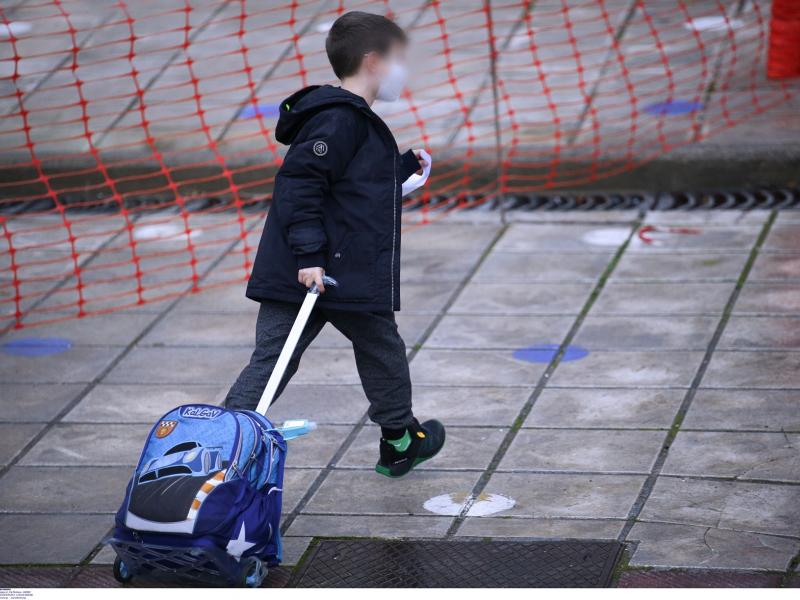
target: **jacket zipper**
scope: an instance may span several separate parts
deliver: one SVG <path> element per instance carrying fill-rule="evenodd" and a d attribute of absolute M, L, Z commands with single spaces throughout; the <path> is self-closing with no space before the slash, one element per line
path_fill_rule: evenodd
<path fill-rule="evenodd" d="M 391 278 L 391 297 L 390 301 L 391 309 L 393 312 L 395 307 L 394 304 L 394 270 L 396 248 L 397 226 L 397 197 L 396 164 L 397 154 L 396 151 L 393 155 L 393 228 L 392 247 L 391 270 L 390 276 Z"/>

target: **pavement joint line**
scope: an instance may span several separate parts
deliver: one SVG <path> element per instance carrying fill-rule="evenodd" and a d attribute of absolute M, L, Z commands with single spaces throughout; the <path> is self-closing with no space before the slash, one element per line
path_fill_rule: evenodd
<path fill-rule="evenodd" d="M 769 218 L 763 224 L 762 229 L 751 250 L 750 254 L 724 307 L 717 326 L 711 340 L 680 406 L 674 417 L 670 431 L 665 438 L 658 456 L 649 475 L 630 509 L 627 522 L 618 536 L 620 542 L 625 541 L 637 520 L 656 483 L 665 463 L 671 446 L 692 403 L 701 383 L 732 313 L 736 302 L 762 246 L 766 240 L 777 215 L 777 211 L 771 211 Z"/>
<path fill-rule="evenodd" d="M 58 412 L 26 445 L 22 447 L 8 463 L 0 467 L 0 482 L 9 470 L 14 466 L 50 431 L 99 384 L 110 374 L 133 349 L 140 340 L 156 327 L 183 298 L 186 294 L 179 294 L 157 314 L 101 372 L 95 377 Z M 229 253 L 241 240 L 237 238 L 221 251 L 219 255 L 207 265 L 206 269 L 199 277 L 198 282 L 203 280 L 227 257 Z M 101 541 L 87 556 L 81 564 L 90 562 L 103 546 Z M 260 220 L 256 220 L 246 229 L 247 235 L 260 224 Z"/>
<path fill-rule="evenodd" d="M 641 519 L 637 522 L 655 524 L 676 525 L 704 529 L 712 528 L 716 530 L 733 532 L 768 536 L 778 538 L 793 540 L 800 540 L 800 535 L 794 535 L 747 529 L 742 529 L 731 527 L 710 526 L 705 524 L 692 523 L 677 521 L 647 519 Z"/>
<path fill-rule="evenodd" d="M 601 83 L 605 81 L 605 76 L 612 61 L 612 57 L 618 49 L 621 42 L 635 14 L 639 4 L 638 0 L 630 0 L 623 16 L 618 24 L 611 43 L 609 44 L 604 57 L 602 65 L 595 80 L 592 85 L 592 89 L 587 99 L 584 103 L 581 113 L 568 137 L 567 143 L 567 147 L 573 147 L 583 128 L 584 123 L 596 98 Z"/>
<path fill-rule="evenodd" d="M 284 62 L 287 56 L 307 33 L 320 17 L 327 12 L 332 3 L 332 0 L 327 0 L 319 5 L 318 11 L 299 29 L 297 42 L 293 41 L 288 42 L 283 50 L 270 67 L 262 76 L 251 92 L 247 94 L 245 98 L 239 102 L 238 106 L 215 139 L 216 143 L 221 143 L 230 129 L 237 120 L 240 113 L 246 106 L 256 101 L 262 88 Z M 430 0 L 425 0 L 419 12 L 407 29 L 410 30 L 414 28 L 430 4 Z"/>
<path fill-rule="evenodd" d="M 509 229 L 509 224 L 499 225 L 497 230 L 475 262 L 449 296 L 447 300 L 420 337 L 417 343 L 408 355 L 409 365 L 450 308 L 455 302 L 505 233 Z M 336 451 L 331 459 L 312 483 L 295 507 L 283 521 L 280 530 L 282 534 L 286 532 L 324 482 L 329 474 L 351 446 L 368 421 L 368 412 L 365 411 L 361 418 Z"/>
<path fill-rule="evenodd" d="M 114 119 L 97 139 L 91 143 L 95 148 L 99 148 L 111 132 L 115 130 L 117 126 L 140 102 L 143 97 L 152 87 L 166 72 L 180 55 L 185 54 L 185 50 L 179 49 L 172 53 L 162 66 L 157 73 L 153 75 L 141 89 L 142 94 L 138 94 L 133 97 L 124 108 Z M 213 20 L 231 4 L 233 0 L 221 0 L 218 7 L 200 24 L 192 27 L 192 33 L 188 37 L 188 43 L 191 44 L 203 33 Z"/>
<path fill-rule="evenodd" d="M 509 449 L 521 427 L 529 415 L 536 401 L 546 386 L 551 376 L 555 371 L 567 349 L 574 339 L 586 316 L 601 293 L 634 236 L 644 220 L 645 212 L 640 212 L 639 217 L 631 226 L 627 237 L 612 255 L 610 260 L 598 278 L 580 312 L 559 346 L 558 350 L 550 361 L 525 403 L 519 412 L 514 424 L 504 437 L 486 469 L 473 488 L 470 495 L 459 513 L 454 519 L 445 537 L 450 538 L 456 535 L 461 525 L 464 521 L 474 501 L 483 491 Z"/>
<path fill-rule="evenodd" d="M 280 54 L 262 76 L 251 92 L 248 93 L 244 99 L 239 102 L 238 106 L 215 139 L 215 143 L 221 143 L 224 138 L 230 129 L 237 120 L 242 110 L 248 105 L 256 101 L 259 93 L 263 86 L 272 76 L 284 62 L 287 56 L 306 34 L 320 16 L 327 10 L 331 3 L 331 0 L 326 0 L 320 4 L 318 9 L 299 30 L 297 40 L 288 42 Z"/>
<path fill-rule="evenodd" d="M 733 34 L 732 26 L 728 25 L 728 35 L 721 35 L 719 40 L 715 45 L 714 52 L 710 61 L 713 65 L 707 74 L 702 87 L 702 96 L 699 100 L 702 108 L 693 118 L 693 125 L 687 137 L 688 142 L 698 142 L 707 136 L 706 119 L 712 95 L 717 85 L 718 80 L 723 68 L 723 61 L 728 49 L 731 45 Z M 724 12 L 726 24 L 741 15 L 748 0 L 738 0 L 734 5 Z"/>
<path fill-rule="evenodd" d="M 75 55 L 71 52 L 65 55 L 55 66 L 50 68 L 45 76 L 38 80 L 32 89 L 25 92 L 25 101 L 28 102 L 56 73 L 61 72 L 63 68 L 69 63 L 73 61 Z M 93 24 L 91 30 L 76 45 L 78 50 L 84 50 L 96 34 L 104 28 L 119 11 L 113 10 L 103 19 L 96 24 Z M 11 115 L 15 109 L 12 108 L 4 113 L 3 118 Z M 12 10 L 16 9 L 20 5 L 16 5 Z M 20 4 L 24 3 L 24 0 Z"/>
<path fill-rule="evenodd" d="M 452 147 L 458 135 L 470 120 L 474 111 L 478 104 L 483 93 L 492 82 L 492 69 L 484 77 L 473 93 L 472 99 L 467 109 L 448 137 L 443 145 L 444 148 Z M 497 58 L 496 63 L 500 62 L 501 58 L 505 53 L 530 10 L 535 7 L 537 0 L 531 0 L 522 10 L 519 16 L 510 29 L 503 42 L 496 54 Z M 506 219 L 500 214 L 501 218 Z"/>

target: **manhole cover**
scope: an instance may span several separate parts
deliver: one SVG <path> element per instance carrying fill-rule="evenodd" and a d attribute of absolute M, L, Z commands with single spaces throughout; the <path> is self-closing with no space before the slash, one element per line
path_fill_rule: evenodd
<path fill-rule="evenodd" d="M 322 540 L 312 550 L 289 583 L 290 587 L 603 587 L 610 585 L 613 570 L 623 546 L 617 542 L 571 541 L 555 542 L 409 541 L 347 540 Z"/>

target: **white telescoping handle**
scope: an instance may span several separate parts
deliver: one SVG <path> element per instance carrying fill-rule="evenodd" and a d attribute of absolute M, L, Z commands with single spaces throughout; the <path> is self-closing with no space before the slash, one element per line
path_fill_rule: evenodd
<path fill-rule="evenodd" d="M 302 304 L 298 314 L 267 383 L 256 410 L 260 414 L 264 415 L 272 403 L 281 381 L 314 306 L 320 294 L 315 283 L 309 290 Z M 324 285 L 334 287 L 338 285 L 335 279 L 324 275 L 323 280 Z"/>

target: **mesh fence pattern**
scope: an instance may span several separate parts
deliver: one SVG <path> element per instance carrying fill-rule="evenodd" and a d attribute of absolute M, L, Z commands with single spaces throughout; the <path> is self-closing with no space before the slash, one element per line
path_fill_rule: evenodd
<path fill-rule="evenodd" d="M 435 157 L 434 170 L 427 185 L 406 201 L 415 208 L 413 227 L 439 217 L 425 211 L 428 198 L 452 198 L 449 210 L 514 193 L 571 188 L 627 171 L 679 146 L 694 143 L 793 99 L 799 90 L 796 81 L 767 79 L 771 3 L 766 0 L 590 0 L 390 0 L 368 2 L 325 0 L 9 0 L 0 3 L 0 329 L 119 310 L 205 288 L 247 279 L 274 176 L 285 150 L 273 138 L 279 101 L 305 84 L 334 82 L 324 51 L 324 37 L 338 14 L 357 9 L 388 14 L 410 32 L 413 61 L 411 87 L 400 101 L 374 106 L 395 132 L 400 148 L 427 147 Z"/>

